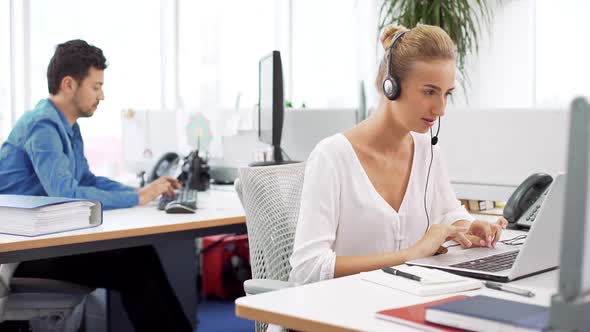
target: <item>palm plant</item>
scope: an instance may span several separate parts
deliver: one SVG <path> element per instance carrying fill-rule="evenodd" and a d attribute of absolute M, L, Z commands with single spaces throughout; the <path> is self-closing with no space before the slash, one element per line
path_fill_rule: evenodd
<path fill-rule="evenodd" d="M 468 78 L 465 69 L 466 56 L 479 52 L 479 39 L 483 30 L 488 28 L 492 18 L 492 10 L 488 0 L 384 0 L 380 8 L 379 31 L 389 24 L 396 24 L 411 28 L 419 24 L 426 24 L 439 26 L 446 31 L 457 46 L 457 66 L 462 78 L 463 89 Z"/>

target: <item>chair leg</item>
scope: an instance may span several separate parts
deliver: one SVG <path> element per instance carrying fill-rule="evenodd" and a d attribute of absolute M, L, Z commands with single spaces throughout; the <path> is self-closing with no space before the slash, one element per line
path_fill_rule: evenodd
<path fill-rule="evenodd" d="M 34 319 L 30 321 L 32 332 L 75 332 L 79 331 L 81 325 L 84 312 L 84 301 L 73 309 L 67 310 L 57 311 L 46 316 Z"/>
<path fill-rule="evenodd" d="M 256 332 L 297 332 L 296 330 L 292 330 L 286 329 L 278 325 L 265 323 L 260 322 L 256 321 L 255 324 L 256 328 Z"/>
<path fill-rule="evenodd" d="M 268 323 L 265 323 L 256 321 L 255 324 L 255 331 L 258 332 L 266 332 L 268 325 Z"/>

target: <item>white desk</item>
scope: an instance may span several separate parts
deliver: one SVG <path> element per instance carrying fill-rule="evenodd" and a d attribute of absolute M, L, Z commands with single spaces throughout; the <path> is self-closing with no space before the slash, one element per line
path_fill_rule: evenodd
<path fill-rule="evenodd" d="M 26 237 L 0 234 L 0 263 L 16 262 L 145 245 L 154 245 L 160 256 L 168 277 L 187 316 L 194 324 L 197 305 L 195 238 L 214 234 L 229 233 L 245 233 L 245 215 L 236 193 L 231 187 L 226 190 L 212 190 L 198 193 L 197 204 L 198 208 L 196 214 L 170 214 L 157 210 L 157 201 L 143 207 L 105 211 L 103 217 L 103 224 L 97 227 L 36 237 Z M 122 309 L 118 295 L 109 296 L 109 317 L 110 331 L 130 331 L 130 325 L 125 313 Z"/>
<path fill-rule="evenodd" d="M 0 234 L 0 263 L 13 262 L 88 252 L 120 248 L 152 243 L 160 235 L 176 235 L 190 233 L 194 236 L 199 236 L 239 230 L 244 230 L 245 218 L 244 211 L 234 190 L 211 190 L 206 192 L 198 192 L 198 208 L 196 214 L 169 214 L 156 209 L 157 201 L 145 206 L 117 210 L 105 211 L 103 217 L 103 224 L 97 227 L 36 237 L 28 237 Z"/>
<path fill-rule="evenodd" d="M 273 323 L 295 330 L 304 331 L 414 331 L 417 330 L 374 317 L 377 311 L 426 302 L 458 294 L 473 295 L 483 294 L 518 301 L 549 306 L 551 294 L 556 293 L 558 272 L 554 270 L 510 283 L 534 291 L 537 296 L 528 298 L 504 292 L 483 288 L 477 290 L 459 293 L 422 297 L 374 284 L 360 279 L 360 275 L 354 275 L 252 296 L 243 297 L 236 300 L 236 315 L 243 318 Z M 518 231 L 504 231 L 510 236 Z"/>

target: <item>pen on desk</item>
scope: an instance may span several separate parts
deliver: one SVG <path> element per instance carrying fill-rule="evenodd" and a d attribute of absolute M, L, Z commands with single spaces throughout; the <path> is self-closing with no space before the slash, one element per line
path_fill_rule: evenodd
<path fill-rule="evenodd" d="M 512 286 L 502 284 L 488 281 L 484 282 L 484 283 L 487 288 L 503 291 L 523 296 L 528 297 L 533 297 L 536 295 L 532 292 L 524 289 L 522 289 Z"/>
<path fill-rule="evenodd" d="M 409 273 L 405 272 L 389 267 L 386 267 L 382 268 L 382 272 L 383 271 L 390 274 L 418 281 L 421 281 L 422 278 L 419 276 Z"/>

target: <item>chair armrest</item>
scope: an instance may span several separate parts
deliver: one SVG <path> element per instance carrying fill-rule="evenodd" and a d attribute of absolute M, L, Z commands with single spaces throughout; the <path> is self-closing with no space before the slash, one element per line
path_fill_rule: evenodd
<path fill-rule="evenodd" d="M 7 296 L 10 291 L 10 286 L 12 277 L 16 269 L 20 263 L 5 263 L 0 265 L 0 297 Z"/>
<path fill-rule="evenodd" d="M 244 290 L 247 295 L 253 295 L 281 289 L 289 287 L 289 283 L 286 281 L 275 280 L 269 279 L 249 279 L 244 282 Z"/>
<path fill-rule="evenodd" d="M 6 308 L 8 300 L 8 296 L 11 291 L 11 280 L 14 273 L 19 264 L 18 262 L 16 263 L 8 263 L 0 264 L 0 322 L 5 321 Z"/>

